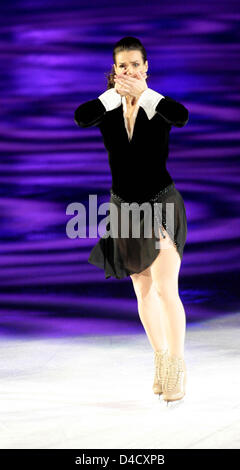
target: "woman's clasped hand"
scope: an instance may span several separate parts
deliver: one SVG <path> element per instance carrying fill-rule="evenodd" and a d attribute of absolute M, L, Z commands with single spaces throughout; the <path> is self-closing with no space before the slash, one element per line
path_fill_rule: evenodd
<path fill-rule="evenodd" d="M 118 93 L 123 96 L 124 95 L 130 95 L 136 98 L 139 98 L 143 91 L 147 89 L 148 87 L 145 79 L 147 75 L 146 72 L 142 72 L 138 71 L 133 75 L 135 76 L 130 76 L 122 73 L 114 76 L 115 88 Z"/>

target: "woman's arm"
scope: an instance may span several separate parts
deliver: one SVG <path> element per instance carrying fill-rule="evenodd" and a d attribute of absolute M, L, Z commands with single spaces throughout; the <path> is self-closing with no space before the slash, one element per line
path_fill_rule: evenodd
<path fill-rule="evenodd" d="M 149 118 L 150 119 L 157 113 L 170 125 L 178 127 L 182 127 L 186 125 L 189 119 L 189 112 L 182 104 L 167 96 L 164 96 L 152 89 L 146 88 L 141 95 L 138 101 L 139 106 L 142 106 Z"/>
<path fill-rule="evenodd" d="M 74 116 L 74 120 L 77 125 L 81 127 L 90 127 L 97 126 L 101 123 L 104 116 L 107 112 L 112 110 L 116 108 L 122 104 L 121 95 L 117 92 L 115 88 L 110 88 L 95 99 L 86 102 L 80 105 L 75 111 Z"/>

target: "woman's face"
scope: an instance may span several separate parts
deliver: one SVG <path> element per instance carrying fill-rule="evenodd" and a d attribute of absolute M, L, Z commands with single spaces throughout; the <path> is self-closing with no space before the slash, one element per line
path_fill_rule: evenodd
<path fill-rule="evenodd" d="M 147 72 L 148 68 L 148 60 L 144 63 L 143 61 L 141 52 L 138 50 L 132 50 L 130 51 L 122 51 L 117 53 L 116 56 L 116 66 L 114 63 L 114 67 L 116 75 L 123 74 L 121 73 L 134 77 L 137 70 L 138 71 Z"/>

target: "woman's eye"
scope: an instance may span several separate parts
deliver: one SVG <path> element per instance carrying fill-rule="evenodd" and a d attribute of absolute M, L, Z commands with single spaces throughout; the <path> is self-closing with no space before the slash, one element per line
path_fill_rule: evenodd
<path fill-rule="evenodd" d="M 136 66 L 139 66 L 139 64 L 137 63 L 133 64 Z M 120 68 L 124 67 L 124 65 L 120 65 Z"/>

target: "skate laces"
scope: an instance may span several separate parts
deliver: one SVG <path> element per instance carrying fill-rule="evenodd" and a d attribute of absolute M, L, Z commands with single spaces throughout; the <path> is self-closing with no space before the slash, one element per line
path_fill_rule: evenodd
<path fill-rule="evenodd" d="M 178 358 L 174 356 L 175 357 L 168 358 L 167 376 L 166 381 L 166 387 L 167 391 L 171 391 L 172 390 L 179 384 L 181 379 L 184 372 L 183 363 L 184 365 L 184 359 L 182 358 Z"/>
<path fill-rule="evenodd" d="M 163 380 L 163 369 L 166 358 L 167 350 L 163 351 L 155 351 L 155 357 L 156 375 L 157 379 L 160 384 L 162 384 Z"/>

